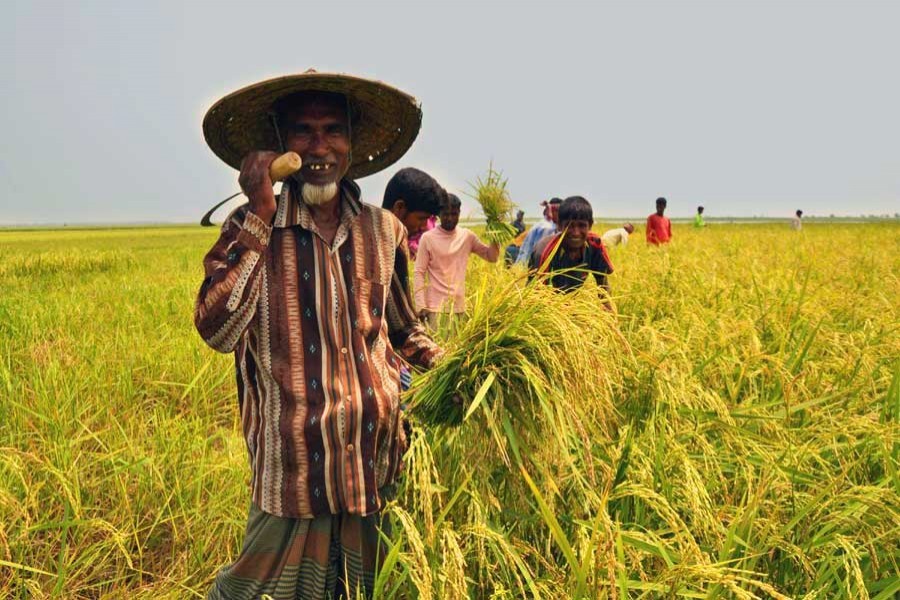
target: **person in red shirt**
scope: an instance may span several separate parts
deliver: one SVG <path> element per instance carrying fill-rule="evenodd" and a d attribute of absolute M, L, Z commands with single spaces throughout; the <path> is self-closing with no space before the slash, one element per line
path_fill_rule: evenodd
<path fill-rule="evenodd" d="M 667 200 L 663 197 L 656 199 L 656 212 L 648 217 L 646 228 L 646 240 L 648 244 L 658 245 L 668 243 L 672 238 L 671 221 L 663 215 L 667 205 Z"/>

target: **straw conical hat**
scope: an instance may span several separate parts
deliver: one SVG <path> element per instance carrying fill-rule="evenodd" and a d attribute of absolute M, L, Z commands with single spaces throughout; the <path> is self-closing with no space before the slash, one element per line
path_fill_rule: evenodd
<path fill-rule="evenodd" d="M 414 97 L 381 82 L 343 74 L 323 73 L 310 70 L 304 73 L 270 79 L 243 88 L 228 95 L 216 102 L 209 110 L 203 120 L 203 130 L 206 141 L 216 155 L 235 169 L 239 169 L 243 158 L 249 151 L 260 150 L 281 151 L 270 116 L 273 105 L 282 98 L 301 91 L 339 92 L 348 98 L 353 118 L 351 137 L 352 160 L 347 176 L 352 179 L 357 179 L 385 169 L 399 159 L 413 143 L 420 129 L 422 115 L 420 105 Z"/>

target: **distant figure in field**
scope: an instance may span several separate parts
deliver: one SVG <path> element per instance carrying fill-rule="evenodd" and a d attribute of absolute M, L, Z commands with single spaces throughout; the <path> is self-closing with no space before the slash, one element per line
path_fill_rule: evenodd
<path fill-rule="evenodd" d="M 706 224 L 703 217 L 704 207 L 699 205 L 697 208 L 697 213 L 694 220 L 694 228 L 705 228 Z"/>
<path fill-rule="evenodd" d="M 802 230 L 802 217 L 803 211 L 798 209 L 795 214 L 791 221 L 791 226 L 793 230 L 798 231 Z"/>
<path fill-rule="evenodd" d="M 668 243 L 672 238 L 672 230 L 670 220 L 663 215 L 667 206 L 667 200 L 663 197 L 656 199 L 656 212 L 648 217 L 647 221 L 646 236 L 646 240 L 648 244 L 658 245 Z"/>
<path fill-rule="evenodd" d="M 546 283 L 563 292 L 571 292 L 582 286 L 586 281 L 589 274 L 594 276 L 596 282 L 601 289 L 600 296 L 605 308 L 611 309 L 607 276 L 613 272 L 613 267 L 600 237 L 591 231 L 593 220 L 592 206 L 584 197 L 572 196 L 561 203 L 559 210 L 559 226 L 562 232 L 544 238 L 538 243 L 529 260 L 529 268 L 532 276 L 546 276 Z"/>
<path fill-rule="evenodd" d="M 522 233 L 525 231 L 526 227 L 524 223 L 524 211 L 518 210 L 516 215 L 516 219 L 512 222 L 512 226 L 516 229 L 517 235 Z"/>
<path fill-rule="evenodd" d="M 474 253 L 492 264 L 498 260 L 500 248 L 496 242 L 486 246 L 470 229 L 457 226 L 460 217 L 461 201 L 455 194 L 449 194 L 439 213 L 440 226 L 422 235 L 414 270 L 414 285 L 416 305 L 421 319 L 432 328 L 437 327 L 440 316 L 447 315 L 456 322 L 465 313 L 465 278 L 469 255 Z"/>
<path fill-rule="evenodd" d="M 527 265 L 531 255 L 536 245 L 543 237 L 553 235 L 558 229 L 557 223 L 558 219 L 558 210 L 562 200 L 559 198 L 554 197 L 546 205 L 544 211 L 544 220 L 536 224 L 527 234 L 521 246 L 516 259 L 516 264 Z"/>
<path fill-rule="evenodd" d="M 426 230 L 429 217 L 437 215 L 446 195 L 446 191 L 436 180 L 426 173 L 413 167 L 408 167 L 398 171 L 388 182 L 383 197 L 382 207 L 396 216 L 407 229 L 407 239 Z"/>
<path fill-rule="evenodd" d="M 609 230 L 602 234 L 601 238 L 604 246 L 608 248 L 619 245 L 624 246 L 628 244 L 629 235 L 633 233 L 635 227 L 629 222 L 623 225 L 622 227 Z"/>

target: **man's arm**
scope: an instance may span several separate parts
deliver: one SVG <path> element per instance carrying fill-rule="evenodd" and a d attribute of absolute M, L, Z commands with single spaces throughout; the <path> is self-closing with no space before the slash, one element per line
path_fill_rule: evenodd
<path fill-rule="evenodd" d="M 657 240 L 655 231 L 653 228 L 653 223 L 652 216 L 647 218 L 646 227 L 646 238 L 647 242 L 656 244 Z"/>
<path fill-rule="evenodd" d="M 489 246 L 483 243 L 474 232 L 469 231 L 470 237 L 470 253 L 475 253 L 483 259 L 491 263 L 496 263 L 500 254 L 500 247 L 498 242 L 492 242 Z"/>
<path fill-rule="evenodd" d="M 232 213 L 222 226 L 220 237 L 204 259 L 205 277 L 195 302 L 194 317 L 195 326 L 203 339 L 211 348 L 224 353 L 231 352 L 255 315 L 260 291 L 260 282 L 271 231 L 271 227 L 244 206 Z"/>
<path fill-rule="evenodd" d="M 409 284 L 408 254 L 405 227 L 395 219 L 395 233 L 398 244 L 395 249 L 395 261 L 388 294 L 386 311 L 388 323 L 388 331 L 392 346 L 404 360 L 415 366 L 426 369 L 432 368 L 443 352 L 426 331 L 414 311 L 413 300 Z"/>
<path fill-rule="evenodd" d="M 249 202 L 232 213 L 222 226 L 220 238 L 204 259 L 205 277 L 195 304 L 194 317 L 195 325 L 205 342 L 219 352 L 231 352 L 255 315 L 261 286 L 265 258 L 272 229 L 270 224 L 277 208 L 269 170 L 277 154 L 269 151 L 253 151 L 243 158 L 238 181 Z"/>
<path fill-rule="evenodd" d="M 426 274 L 430 265 L 430 251 L 427 237 L 423 236 L 420 240 L 420 246 L 415 260 L 414 275 L 414 283 L 415 307 L 419 316 L 427 309 L 425 296 Z"/>

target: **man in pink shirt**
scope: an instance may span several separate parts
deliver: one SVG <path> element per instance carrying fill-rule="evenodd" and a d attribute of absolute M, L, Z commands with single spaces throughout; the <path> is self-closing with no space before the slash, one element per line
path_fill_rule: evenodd
<path fill-rule="evenodd" d="M 648 244 L 658 245 L 668 243 L 672 238 L 671 221 L 663 215 L 667 205 L 667 200 L 663 197 L 656 199 L 656 213 L 649 216 L 647 220 L 646 239 Z"/>
<path fill-rule="evenodd" d="M 420 239 L 414 272 L 414 282 L 415 298 L 420 317 L 432 328 L 436 327 L 441 315 L 447 315 L 454 321 L 465 313 L 465 278 L 469 255 L 473 253 L 492 263 L 498 260 L 500 249 L 498 244 L 485 245 L 469 228 L 457 227 L 462 203 L 456 195 L 450 193 L 439 214 L 440 226 L 424 233 Z"/>

